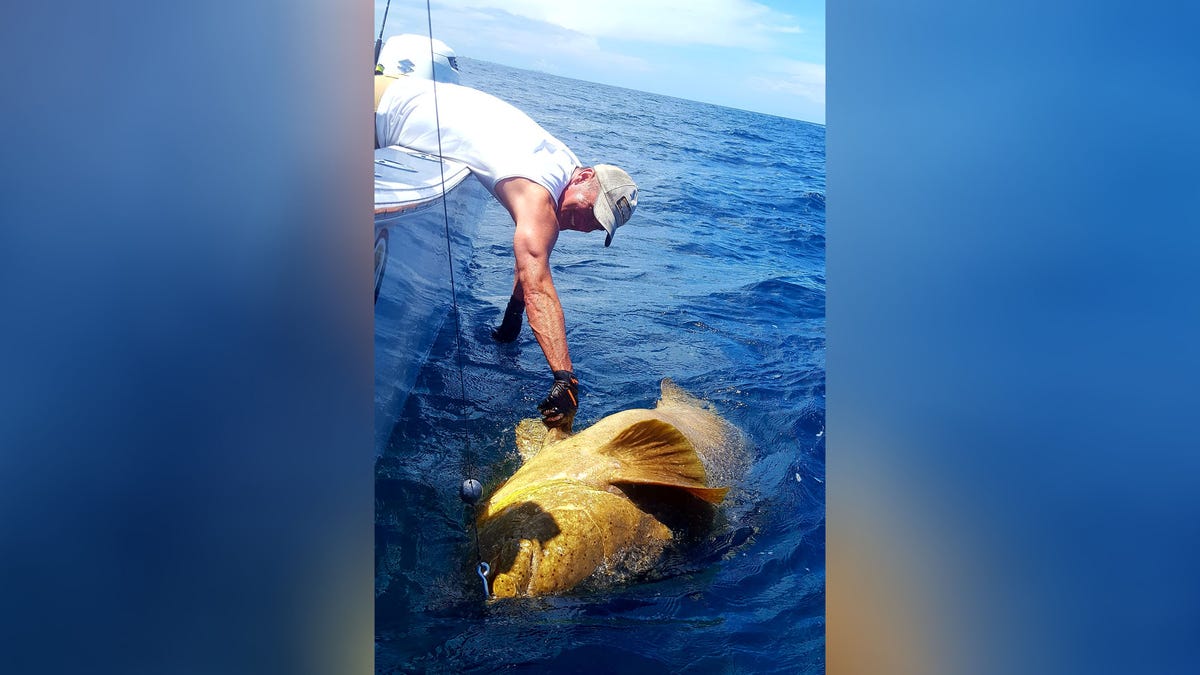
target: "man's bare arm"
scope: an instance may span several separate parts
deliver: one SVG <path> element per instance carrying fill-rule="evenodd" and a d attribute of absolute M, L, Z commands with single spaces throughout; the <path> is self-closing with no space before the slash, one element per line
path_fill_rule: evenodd
<path fill-rule="evenodd" d="M 497 184 L 495 191 L 497 198 L 508 210 L 516 225 L 513 244 L 516 267 L 515 289 L 523 292 L 528 322 L 552 370 L 573 371 L 567 344 L 564 315 L 550 272 L 549 257 L 557 238 L 559 230 L 554 204 L 545 188 L 524 178 L 509 178 Z"/>

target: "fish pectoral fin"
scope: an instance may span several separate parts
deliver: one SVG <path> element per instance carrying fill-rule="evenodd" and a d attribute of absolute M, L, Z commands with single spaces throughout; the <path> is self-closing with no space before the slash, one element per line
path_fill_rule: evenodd
<path fill-rule="evenodd" d="M 713 504 L 720 504 L 723 500 L 729 488 L 720 488 L 700 487 L 675 483 L 669 483 L 664 482 L 656 484 L 671 487 L 676 487 L 685 490 L 693 495 L 706 502 Z"/>
<path fill-rule="evenodd" d="M 722 501 L 729 488 L 713 488 L 706 485 L 706 472 L 691 442 L 674 426 L 661 420 L 653 419 L 635 423 L 620 433 L 598 451 L 603 454 L 617 459 L 619 463 L 610 482 L 658 485 L 683 489 L 703 500 L 716 504 Z"/>

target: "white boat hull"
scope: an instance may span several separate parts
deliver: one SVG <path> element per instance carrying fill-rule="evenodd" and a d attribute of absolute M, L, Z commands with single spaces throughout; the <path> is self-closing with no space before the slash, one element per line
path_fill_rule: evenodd
<path fill-rule="evenodd" d="M 464 165 L 448 160 L 439 161 L 437 157 L 395 146 L 375 150 L 375 342 L 375 444 L 377 457 L 385 451 L 394 426 L 452 305 L 450 266 L 453 260 L 455 280 L 462 280 L 472 251 L 472 241 L 489 194 Z"/>

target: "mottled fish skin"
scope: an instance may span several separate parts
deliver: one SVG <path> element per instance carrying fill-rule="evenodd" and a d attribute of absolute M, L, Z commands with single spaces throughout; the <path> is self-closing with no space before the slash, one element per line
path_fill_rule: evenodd
<path fill-rule="evenodd" d="M 566 592 L 602 567 L 649 568 L 672 538 L 672 530 L 628 498 L 619 485 L 642 484 L 684 490 L 711 503 L 720 503 L 727 489 L 710 487 L 695 447 L 722 442 L 712 436 L 724 427 L 717 415 L 664 380 L 664 398 L 655 409 L 635 409 L 613 414 L 574 436 L 548 435 L 542 447 L 483 504 L 477 520 L 481 550 L 491 569 L 490 582 L 493 597 L 536 596 Z"/>

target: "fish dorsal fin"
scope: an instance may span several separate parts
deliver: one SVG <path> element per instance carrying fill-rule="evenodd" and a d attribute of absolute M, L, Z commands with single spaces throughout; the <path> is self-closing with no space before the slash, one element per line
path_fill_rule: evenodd
<path fill-rule="evenodd" d="M 569 427 L 565 428 L 548 428 L 543 439 L 542 446 L 544 448 L 553 444 L 571 437 L 572 434 Z"/>
<path fill-rule="evenodd" d="M 711 488 L 705 485 L 706 472 L 690 441 L 672 425 L 657 419 L 652 419 L 635 423 L 620 433 L 598 451 L 619 460 L 611 482 L 659 485 L 684 489 L 699 498 L 714 504 L 722 502 L 728 488 Z"/>
<path fill-rule="evenodd" d="M 520 421 L 516 427 L 514 436 L 517 449 L 523 462 L 527 462 L 546 448 L 571 436 L 570 431 L 559 428 L 548 429 L 540 418 L 529 418 Z"/>

